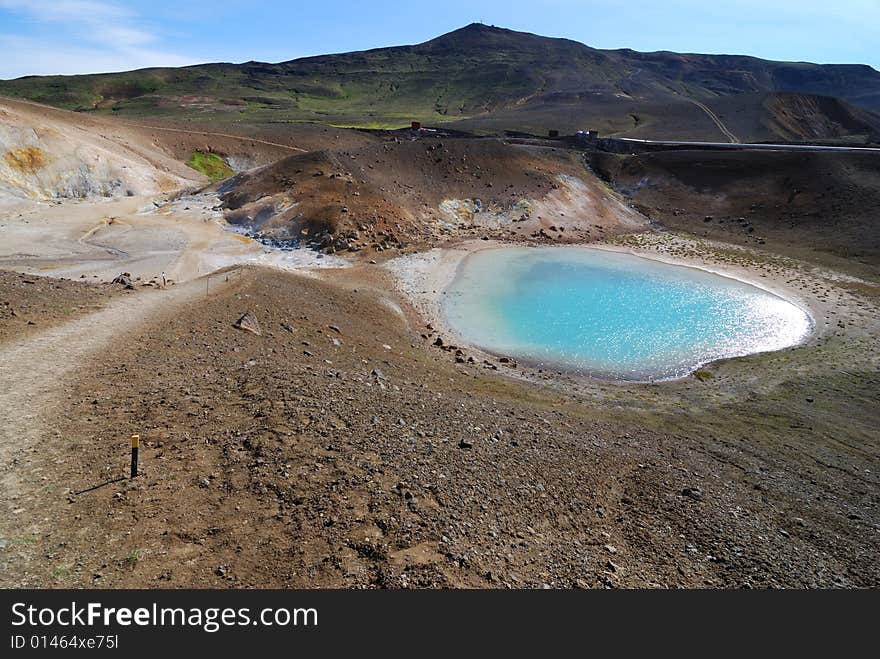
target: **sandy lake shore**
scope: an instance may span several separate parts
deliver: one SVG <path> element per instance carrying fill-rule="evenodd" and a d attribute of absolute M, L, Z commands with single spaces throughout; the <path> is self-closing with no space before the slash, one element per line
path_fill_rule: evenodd
<path fill-rule="evenodd" d="M 771 266 L 754 260 L 747 250 L 743 250 L 741 262 L 719 261 L 716 250 L 728 247 L 689 240 L 675 235 L 638 234 L 625 243 L 600 243 L 580 245 L 559 245 L 560 249 L 595 249 L 629 254 L 671 265 L 695 268 L 747 283 L 784 299 L 804 310 L 811 319 L 811 332 L 800 345 L 814 343 L 826 335 L 837 309 L 844 301 L 840 295 L 817 294 L 817 283 L 823 273 L 806 273 L 795 263 Z M 449 325 L 445 317 L 444 298 L 465 260 L 471 255 L 485 250 L 524 246 L 520 243 L 488 240 L 469 240 L 445 247 L 396 258 L 383 264 L 393 275 L 395 285 L 423 320 L 440 335 L 468 348 L 483 357 L 491 356 L 482 349 L 472 346 Z"/>

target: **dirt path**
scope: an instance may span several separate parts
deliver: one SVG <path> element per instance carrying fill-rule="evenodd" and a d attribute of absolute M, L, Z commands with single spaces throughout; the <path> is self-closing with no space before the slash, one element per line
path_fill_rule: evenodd
<path fill-rule="evenodd" d="M 32 455 L 42 450 L 41 444 L 57 441 L 57 437 L 48 435 L 51 419 L 67 390 L 66 378 L 88 358 L 114 342 L 121 341 L 126 334 L 160 315 L 169 314 L 205 294 L 204 284 L 198 280 L 171 289 L 137 293 L 119 298 L 100 311 L 50 329 L 43 333 L 0 347 L 0 478 L 0 492 L 4 508 L 0 524 L 0 543 L 32 531 L 42 522 L 36 510 L 31 510 L 29 504 L 44 484 L 31 477 L 25 483 L 22 474 L 31 474 Z M 219 287 L 222 279 L 217 277 L 215 286 Z"/>
<path fill-rule="evenodd" d="M 705 112 L 716 125 L 719 129 L 731 143 L 736 144 L 740 143 L 740 139 L 727 128 L 721 120 L 709 107 L 702 103 L 693 99 L 687 99 L 691 102 Z"/>
<path fill-rule="evenodd" d="M 227 138 L 242 141 L 257 143 L 282 148 L 288 150 L 305 153 L 308 151 L 302 148 L 270 141 L 238 135 L 197 130 L 191 130 L 167 127 L 162 127 L 145 124 L 137 124 L 126 122 L 120 122 L 126 126 L 186 134 L 197 135 L 203 135 Z"/>

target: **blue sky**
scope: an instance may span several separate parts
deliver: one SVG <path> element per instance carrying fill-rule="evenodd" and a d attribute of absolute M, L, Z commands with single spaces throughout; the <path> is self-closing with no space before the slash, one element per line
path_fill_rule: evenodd
<path fill-rule="evenodd" d="M 880 0 L 529 0 L 410 2 L 365 1 L 195 0 L 0 0 L 0 79 L 35 74 L 117 71 L 150 66 L 173 66 L 212 61 L 282 61 L 302 56 L 420 42 L 475 21 L 552 36 L 566 37 L 601 48 L 747 54 L 772 59 L 869 64 L 880 70 Z"/>

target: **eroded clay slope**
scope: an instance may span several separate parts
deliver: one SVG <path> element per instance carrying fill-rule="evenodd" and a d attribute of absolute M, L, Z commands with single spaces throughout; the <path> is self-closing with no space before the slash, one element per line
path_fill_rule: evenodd
<path fill-rule="evenodd" d="M 38 200 L 148 195 L 159 194 L 206 182 L 203 176 L 175 160 L 137 131 L 108 120 L 94 118 L 22 102 L 0 99 L 0 196 Z"/>

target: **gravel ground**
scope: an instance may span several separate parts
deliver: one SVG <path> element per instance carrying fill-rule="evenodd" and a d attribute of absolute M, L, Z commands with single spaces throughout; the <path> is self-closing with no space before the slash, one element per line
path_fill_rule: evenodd
<path fill-rule="evenodd" d="M 388 283 L 376 268 L 324 273 L 325 280 L 248 267 L 203 300 L 161 314 L 83 365 L 65 386 L 66 401 L 47 423 L 50 441 L 34 452 L 19 477 L 26 491 L 12 507 L 0 555 L 3 586 L 198 587 L 876 587 L 880 584 L 876 409 L 879 380 L 872 359 L 835 371 L 827 367 L 869 352 L 856 339 L 805 347 L 795 365 L 778 354 L 727 362 L 710 382 L 690 380 L 664 385 L 606 383 L 583 387 L 558 378 L 539 384 L 507 376 L 503 364 L 457 363 L 453 354 L 431 346 L 414 315 L 398 313 Z M 74 494 L 121 476 L 127 467 L 129 434 L 141 435 L 141 476 Z M 259 336 L 232 326 L 249 309 L 262 327 Z M 758 385 L 756 376 L 773 371 L 775 376 Z"/>

